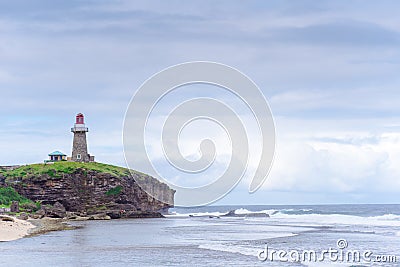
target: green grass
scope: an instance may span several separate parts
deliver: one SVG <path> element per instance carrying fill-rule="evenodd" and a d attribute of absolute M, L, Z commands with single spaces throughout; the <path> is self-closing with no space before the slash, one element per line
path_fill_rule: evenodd
<path fill-rule="evenodd" d="M 123 187 L 119 185 L 117 186 L 113 188 L 112 188 L 105 193 L 108 196 L 114 196 L 118 195 L 122 192 L 123 188 Z"/>
<path fill-rule="evenodd" d="M 62 177 L 63 174 L 70 174 L 74 173 L 78 169 L 82 169 L 86 175 L 88 171 L 95 171 L 99 173 L 105 173 L 113 175 L 119 177 L 131 175 L 130 174 L 129 170 L 126 168 L 95 162 L 86 163 L 76 162 L 68 162 L 65 161 L 61 162 L 56 162 L 52 164 L 33 164 L 20 167 L 11 171 L 5 171 L 1 173 L 7 178 L 28 178 L 43 175 L 47 175 L 51 177 Z M 141 176 L 145 174 L 137 173 Z"/>
<path fill-rule="evenodd" d="M 21 204 L 32 203 L 34 202 L 22 196 L 17 192 L 16 192 L 14 188 L 10 187 L 0 187 L 0 205 L 3 205 L 3 207 L 9 207 L 12 201 L 17 201 Z"/>

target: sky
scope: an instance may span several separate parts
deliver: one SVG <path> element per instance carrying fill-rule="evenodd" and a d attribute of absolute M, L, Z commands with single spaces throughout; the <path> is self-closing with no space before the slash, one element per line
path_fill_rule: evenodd
<path fill-rule="evenodd" d="M 262 187 L 254 194 L 248 194 L 249 179 L 245 178 L 234 190 L 215 204 L 319 204 L 346 203 L 400 203 L 400 22 L 398 1 L 235 1 L 20 1 L 0 1 L 0 165 L 7 165 L 43 162 L 49 152 L 59 150 L 70 155 L 72 146 L 72 135 L 70 129 L 78 112 L 84 113 L 90 131 L 88 135 L 89 151 L 97 161 L 125 166 L 122 139 L 123 120 L 130 100 L 141 84 L 154 74 L 172 65 L 195 60 L 219 62 L 234 67 L 248 76 L 259 86 L 270 106 L 276 125 L 276 156 L 270 175 Z M 211 89 L 179 94 L 164 103 L 164 108 L 172 106 L 179 97 L 207 92 L 230 102 L 231 96 L 216 93 Z M 189 150 L 198 145 L 195 139 L 205 133 L 198 129 L 187 132 L 182 151 Z M 226 146 L 220 129 L 215 131 L 215 138 L 221 138 L 221 162 L 225 162 Z M 249 126 L 249 139 L 256 138 L 253 128 Z M 218 165 L 214 173 L 221 172 Z"/>

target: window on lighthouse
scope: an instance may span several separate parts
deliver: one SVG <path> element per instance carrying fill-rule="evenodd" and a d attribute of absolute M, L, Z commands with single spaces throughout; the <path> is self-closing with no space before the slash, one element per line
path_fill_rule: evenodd
<path fill-rule="evenodd" d="M 76 158 L 77 156 L 77 159 L 81 159 L 81 154 L 77 154 Z"/>

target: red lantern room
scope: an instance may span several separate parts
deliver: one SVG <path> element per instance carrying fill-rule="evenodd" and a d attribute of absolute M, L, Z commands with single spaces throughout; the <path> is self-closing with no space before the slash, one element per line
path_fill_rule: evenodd
<path fill-rule="evenodd" d="M 84 115 L 82 113 L 78 113 L 76 116 L 76 120 L 75 123 L 74 128 L 71 129 L 72 132 L 88 132 L 88 128 L 86 126 L 85 128 Z"/>
<path fill-rule="evenodd" d="M 76 124 L 84 124 L 84 115 L 81 113 L 80 113 L 76 115 Z"/>

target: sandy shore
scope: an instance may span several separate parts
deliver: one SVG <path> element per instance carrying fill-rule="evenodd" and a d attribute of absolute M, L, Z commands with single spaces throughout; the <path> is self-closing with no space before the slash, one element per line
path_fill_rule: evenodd
<path fill-rule="evenodd" d="M 33 228 L 37 227 L 30 222 L 22 220 L 17 219 L 13 217 L 5 215 L 1 215 L 0 218 L 0 241 L 10 241 L 18 239 L 28 235 Z"/>
<path fill-rule="evenodd" d="M 10 241 L 19 239 L 23 237 L 36 235 L 46 233 L 52 231 L 68 230 L 77 228 L 68 225 L 66 220 L 62 219 L 45 218 L 41 219 L 30 219 L 26 221 L 18 219 L 14 217 L 9 216 L 5 215 L 0 215 L 0 242 L 5 241 Z"/>

